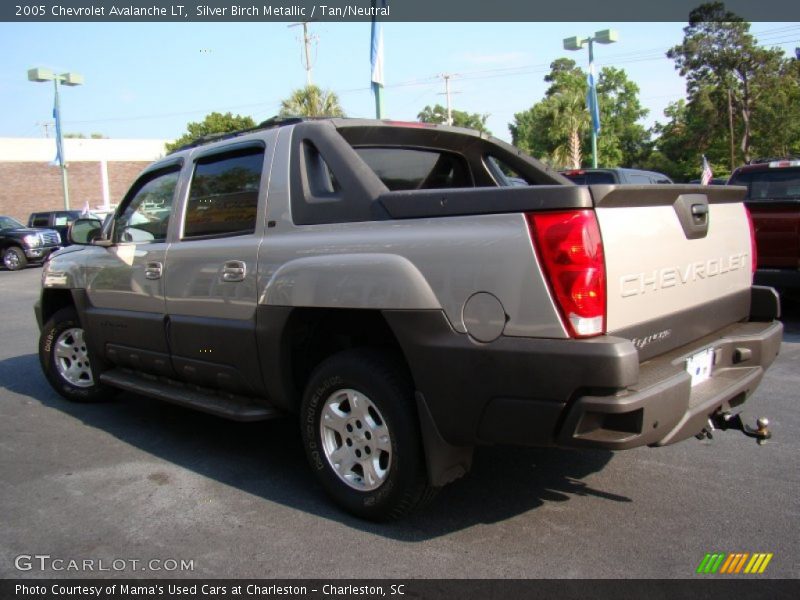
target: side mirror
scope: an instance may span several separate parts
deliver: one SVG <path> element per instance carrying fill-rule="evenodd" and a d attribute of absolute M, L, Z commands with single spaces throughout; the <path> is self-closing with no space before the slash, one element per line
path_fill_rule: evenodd
<path fill-rule="evenodd" d="M 79 245 L 90 245 L 96 240 L 100 238 L 102 222 L 95 218 L 78 218 L 69 226 L 68 233 L 68 238 L 71 243 Z"/>

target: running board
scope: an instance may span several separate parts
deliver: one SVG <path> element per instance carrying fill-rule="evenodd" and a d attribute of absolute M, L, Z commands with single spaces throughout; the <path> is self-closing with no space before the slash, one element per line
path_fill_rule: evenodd
<path fill-rule="evenodd" d="M 200 388 L 169 379 L 141 375 L 132 371 L 117 368 L 100 374 L 100 381 L 113 387 L 158 399 L 236 421 L 258 421 L 283 416 L 282 412 L 274 408 L 261 405 L 244 396 Z"/>

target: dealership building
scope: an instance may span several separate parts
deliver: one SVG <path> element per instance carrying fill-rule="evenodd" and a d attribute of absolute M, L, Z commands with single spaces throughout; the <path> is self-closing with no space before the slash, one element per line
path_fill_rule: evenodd
<path fill-rule="evenodd" d="M 65 138 L 64 153 L 67 167 L 70 208 L 80 210 L 88 206 L 90 210 L 106 210 L 120 201 L 139 173 L 151 162 L 165 155 L 165 140 L 143 139 L 89 139 Z M 64 209 L 64 198 L 60 169 L 55 161 L 56 145 L 54 138 L 0 138 L 0 215 L 10 216 L 26 224 L 30 213 Z"/>

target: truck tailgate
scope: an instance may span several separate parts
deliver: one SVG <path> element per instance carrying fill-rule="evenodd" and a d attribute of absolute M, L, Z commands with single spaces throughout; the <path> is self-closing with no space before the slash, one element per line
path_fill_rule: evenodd
<path fill-rule="evenodd" d="M 751 237 L 747 215 L 743 203 L 745 188 L 672 185 L 642 186 L 590 186 L 603 241 L 607 274 L 607 329 L 609 334 L 633 339 L 643 359 L 665 352 L 747 317 L 749 312 L 752 278 Z"/>

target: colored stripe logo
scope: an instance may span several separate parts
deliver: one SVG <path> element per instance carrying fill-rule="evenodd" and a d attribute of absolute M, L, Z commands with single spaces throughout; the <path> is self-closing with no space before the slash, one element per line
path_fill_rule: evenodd
<path fill-rule="evenodd" d="M 773 553 L 706 553 L 700 564 L 697 568 L 696 573 L 701 574 L 760 574 L 764 573 L 769 563 L 773 557 Z"/>

